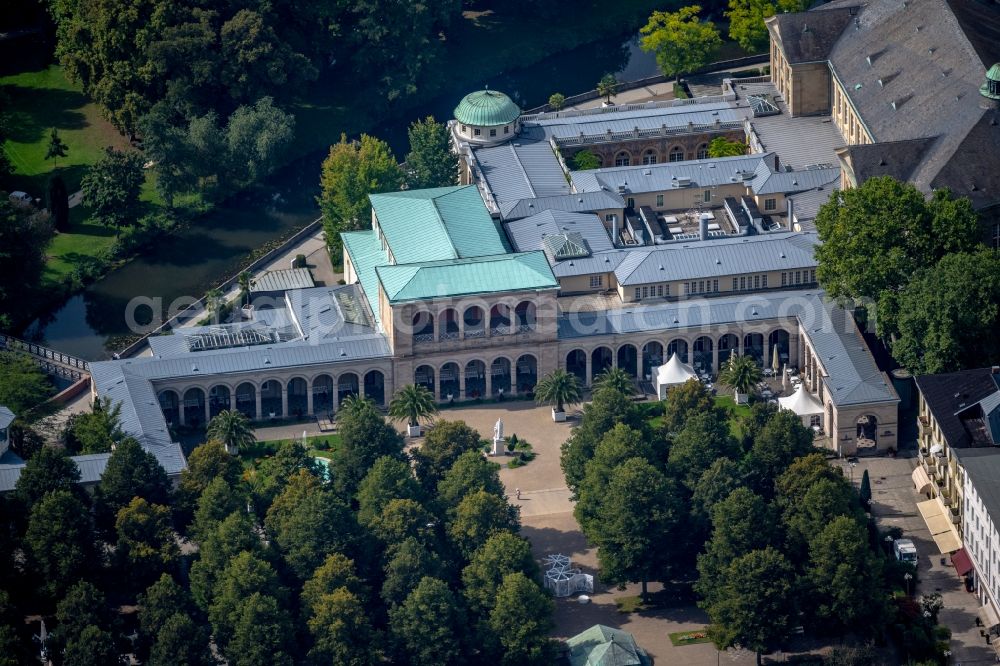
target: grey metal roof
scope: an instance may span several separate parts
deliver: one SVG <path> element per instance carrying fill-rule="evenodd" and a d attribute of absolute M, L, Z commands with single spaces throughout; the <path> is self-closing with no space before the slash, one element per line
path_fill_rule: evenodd
<path fill-rule="evenodd" d="M 621 196 L 616 193 L 603 190 L 584 192 L 556 196 L 507 201 L 500 203 L 499 207 L 502 220 L 508 221 L 526 217 L 548 210 L 580 213 L 601 210 L 624 208 L 625 203 Z"/>
<path fill-rule="evenodd" d="M 500 146 L 474 149 L 473 154 L 485 179 L 497 202 L 517 201 L 524 199 L 557 196 L 572 193 L 562 168 L 549 143 L 544 138 L 534 139 L 521 137 Z"/>
<path fill-rule="evenodd" d="M 737 107 L 727 102 L 616 113 L 569 118 L 560 123 L 552 120 L 526 122 L 522 131 L 532 138 L 550 137 L 559 140 L 577 139 L 580 135 L 590 136 L 647 130 L 663 129 L 674 130 L 692 125 L 710 125 L 718 122 L 725 123 L 741 121 L 751 115 L 748 107 Z"/>
<path fill-rule="evenodd" d="M 851 318 L 843 309 L 826 300 L 823 291 L 789 291 L 727 297 L 716 297 L 661 304 L 562 314 L 558 322 L 559 339 L 569 339 L 650 331 L 689 330 L 714 326 L 795 317 L 803 328 L 828 375 L 823 380 L 832 402 L 838 406 L 879 402 L 898 402 L 898 396 L 879 370 Z"/>
<path fill-rule="evenodd" d="M 646 106 L 642 108 L 631 108 L 624 110 L 619 107 L 605 107 L 598 111 L 589 109 L 584 114 L 576 111 L 547 113 L 540 117 L 536 116 L 523 120 L 525 126 L 546 128 L 581 123 L 589 123 L 614 122 L 620 120 L 630 120 L 653 117 L 667 117 L 684 116 L 691 113 L 729 109 L 734 105 L 730 102 L 716 99 L 706 102 L 696 102 L 671 106 Z"/>
<path fill-rule="evenodd" d="M 755 172 L 764 161 L 773 164 L 775 157 L 772 152 L 752 155 L 622 167 L 608 167 L 571 173 L 574 185 L 578 191 L 598 191 L 602 189 L 613 192 L 619 192 L 619 187 L 624 185 L 628 193 L 659 192 L 678 188 L 677 179 L 689 178 L 691 188 L 702 188 L 744 182 L 740 172 Z"/>
<path fill-rule="evenodd" d="M 963 455 L 961 461 L 969 480 L 976 490 L 994 525 L 1000 525 L 1000 482 L 1000 448 L 978 449 L 984 453 L 972 456 Z"/>
<path fill-rule="evenodd" d="M 829 185 L 840 180 L 840 167 L 827 168 L 807 169 L 800 170 L 759 173 L 750 184 L 756 196 L 777 193 L 794 193 Z"/>
<path fill-rule="evenodd" d="M 609 236 L 601 220 L 594 214 L 571 213 L 553 210 L 549 210 L 505 224 L 506 230 L 516 251 L 523 252 L 544 249 L 543 241 L 545 237 L 571 232 L 579 232 L 592 253 L 600 252 L 614 249 Z"/>
<path fill-rule="evenodd" d="M 99 482 L 102 475 L 112 454 L 110 453 L 101 453 L 75 456 L 71 457 L 76 463 L 80 471 L 80 483 L 87 484 L 93 484 Z"/>
<path fill-rule="evenodd" d="M 14 413 L 8 408 L 4 406 L 0 405 L 0 429 L 5 429 L 12 423 L 15 418 Z"/>
<path fill-rule="evenodd" d="M 250 288 L 251 293 L 270 292 L 283 292 L 288 290 L 309 288 L 315 286 L 309 268 L 288 269 L 269 271 L 256 278 Z"/>
<path fill-rule="evenodd" d="M 615 270 L 618 282 L 625 286 L 689 279 L 711 278 L 739 274 L 801 269 L 815 267 L 814 248 L 817 243 L 816 235 L 787 232 L 762 236 L 740 237 L 622 250 L 628 254 Z"/>
<path fill-rule="evenodd" d="M 786 197 L 794 202 L 793 212 L 803 231 L 814 231 L 815 227 L 813 223 L 820 207 L 828 201 L 833 192 L 839 190 L 839 182 L 794 194 Z"/>
<path fill-rule="evenodd" d="M 15 465 L 0 465 L 0 492 L 8 492 L 14 490 L 17 481 L 24 466 L 22 463 Z"/>

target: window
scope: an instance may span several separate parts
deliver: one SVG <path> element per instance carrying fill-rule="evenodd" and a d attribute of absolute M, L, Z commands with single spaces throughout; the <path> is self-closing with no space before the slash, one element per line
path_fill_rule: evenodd
<path fill-rule="evenodd" d="M 648 165 L 657 164 L 657 156 L 655 152 L 650 150 L 643 153 L 643 164 Z"/>
<path fill-rule="evenodd" d="M 663 297 L 664 295 L 664 286 L 665 285 L 661 284 L 657 286 L 657 296 L 659 297 Z"/>
<path fill-rule="evenodd" d="M 781 275 L 781 286 L 784 286 L 783 287 L 787 285 L 787 276 L 786 272 L 782 272 Z"/>
<path fill-rule="evenodd" d="M 649 291 L 647 286 L 643 286 L 645 287 L 642 287 L 642 294 L 643 298 L 647 298 L 649 295 Z"/>
<path fill-rule="evenodd" d="M 716 280 L 713 280 L 713 292 L 719 292 L 719 283 L 718 279 L 714 279 Z"/>
<path fill-rule="evenodd" d="M 481 129 L 477 128 L 475 128 L 474 131 L 474 135 L 476 136 L 480 136 L 481 134 Z"/>
<path fill-rule="evenodd" d="M 616 155 L 615 160 L 615 166 L 630 166 L 630 155 L 625 152 L 621 152 Z"/>
<path fill-rule="evenodd" d="M 708 159 L 708 144 L 700 144 L 697 150 L 697 159 L 701 160 L 702 159 Z"/>
<path fill-rule="evenodd" d="M 510 130 L 510 126 L 504 126 L 504 135 L 509 134 Z"/>
<path fill-rule="evenodd" d="M 468 130 L 467 126 L 463 125 L 462 124 L 461 129 L 462 133 L 467 133 L 468 131 Z"/>
<path fill-rule="evenodd" d="M 740 284 L 740 289 L 741 291 L 746 289 L 746 279 L 743 275 L 739 278 Z"/>
<path fill-rule="evenodd" d="M 704 190 L 703 195 L 703 201 L 708 204 L 711 200 L 711 191 L 709 190 Z"/>
<path fill-rule="evenodd" d="M 817 280 L 816 279 L 816 270 L 811 268 L 810 273 L 810 282 L 814 284 Z"/>
<path fill-rule="evenodd" d="M 602 287 L 603 281 L 603 275 L 591 275 L 590 278 L 590 288 L 598 288 Z"/>
<path fill-rule="evenodd" d="M 759 289 L 760 287 L 760 276 L 755 274 L 754 279 L 754 289 Z"/>
<path fill-rule="evenodd" d="M 738 288 L 738 281 L 736 277 L 732 278 L 732 290 L 737 292 Z"/>
<path fill-rule="evenodd" d="M 794 276 L 794 284 L 797 285 L 801 284 L 800 277 L 800 271 L 795 271 Z"/>
<path fill-rule="evenodd" d="M 656 195 L 656 206 L 661 208 L 664 204 L 664 196 L 663 194 L 660 194 Z"/>
<path fill-rule="evenodd" d="M 616 218 L 616 215 L 612 213 L 609 213 L 605 215 L 605 221 L 608 222 L 614 222 Z"/>
<path fill-rule="evenodd" d="M 776 210 L 776 199 L 772 198 L 767 198 L 769 199 L 765 199 L 765 211 L 772 211 Z"/>
<path fill-rule="evenodd" d="M 766 289 L 768 286 L 768 275 L 764 273 L 761 280 L 761 284 L 762 288 Z"/>
<path fill-rule="evenodd" d="M 699 281 L 698 284 L 698 293 L 704 293 L 705 289 L 705 285 L 704 281 Z"/>
<path fill-rule="evenodd" d="M 490 137 L 494 137 L 498 134 L 497 133 L 495 128 L 493 128 L 489 130 L 489 133 Z"/>
<path fill-rule="evenodd" d="M 665 286 L 665 294 L 666 296 L 670 296 L 670 285 L 668 282 Z"/>
<path fill-rule="evenodd" d="M 634 296 L 636 300 L 640 300 L 641 298 L 641 290 L 638 286 L 637 288 L 636 286 Z"/>
<path fill-rule="evenodd" d="M 674 162 L 684 161 L 684 152 L 682 148 L 678 146 L 674 146 L 670 151 L 669 156 L 669 161 L 673 163 Z"/>
<path fill-rule="evenodd" d="M 690 283 L 686 282 L 683 283 L 684 289 L 684 295 L 689 295 L 690 293 Z"/>

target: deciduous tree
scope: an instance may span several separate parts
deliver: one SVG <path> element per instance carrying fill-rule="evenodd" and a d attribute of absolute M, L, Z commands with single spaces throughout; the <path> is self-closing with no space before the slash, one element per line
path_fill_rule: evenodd
<path fill-rule="evenodd" d="M 105 396 L 94 400 L 90 411 L 72 415 L 68 421 L 64 433 L 64 437 L 67 449 L 76 453 L 92 454 L 110 452 L 115 444 L 121 441 L 124 435 L 121 429 L 121 405 L 112 403 L 109 397 Z"/>
<path fill-rule="evenodd" d="M 715 138 L 709 143 L 708 150 L 708 156 L 712 158 L 719 158 L 733 156 L 741 156 L 747 154 L 747 146 L 744 142 L 726 139 L 728 138 L 720 136 Z M 757 0 L 749 0 L 753 2 Z"/>
<path fill-rule="evenodd" d="M 481 438 L 478 432 L 462 421 L 442 421 L 437 422 L 434 428 L 427 433 L 420 447 L 412 452 L 416 467 L 417 475 L 424 487 L 429 490 L 433 489 L 462 454 L 468 451 L 479 451 L 481 444 Z"/>
<path fill-rule="evenodd" d="M 466 496 L 459 504 L 452 519 L 448 523 L 448 535 L 464 557 L 470 558 L 493 534 L 504 531 L 517 532 L 520 526 L 517 508 L 508 503 L 504 498 L 482 490 Z"/>
<path fill-rule="evenodd" d="M 29 566 L 38 578 L 41 590 L 51 598 L 59 598 L 65 590 L 92 570 L 96 555 L 93 530 L 89 511 L 74 494 L 66 490 L 54 490 L 46 494 L 33 506 L 23 543 Z"/>
<path fill-rule="evenodd" d="M 133 225 L 137 221 L 140 211 L 140 203 L 139 199 L 144 181 L 143 164 L 142 158 L 138 153 L 122 151 L 109 147 L 102 158 L 88 169 L 81 182 L 81 186 L 84 202 L 90 211 L 92 219 L 98 223 L 115 229 L 117 234 L 123 227 Z"/>
<path fill-rule="evenodd" d="M 27 417 L 32 409 L 38 406 L 53 394 L 52 384 L 42 370 L 27 354 L 9 351 L 0 351 L 0 405 L 5 406 L 18 416 Z M 4 252 L 0 248 L 0 255 Z"/>
<path fill-rule="evenodd" d="M 805 4 L 802 0 L 730 0 L 725 16 L 729 19 L 729 35 L 731 39 L 739 44 L 743 50 L 749 53 L 761 52 L 768 43 L 768 34 L 764 20 L 779 11 L 784 12 L 798 12 L 806 9 Z"/>
<path fill-rule="evenodd" d="M 44 446 L 22 469 L 15 485 L 15 494 L 25 508 L 29 510 L 48 493 L 59 491 L 74 492 L 76 483 L 80 480 L 80 472 L 75 462 L 63 450 Z"/>
<path fill-rule="evenodd" d="M 357 400 L 352 405 L 343 405 L 338 417 L 341 446 L 337 456 L 332 459 L 330 469 L 334 485 L 341 497 L 349 497 L 355 494 L 359 484 L 376 460 L 384 456 L 403 459 L 403 439 L 399 432 L 390 424 L 383 417 L 371 403 L 365 400 Z"/>
<path fill-rule="evenodd" d="M 4 197 L 0 197 L 0 324 L 10 326 L 24 315 L 28 304 L 36 293 L 42 273 L 46 265 L 48 244 L 53 236 L 53 228 L 50 215 L 27 208 L 16 207 Z M 0 381 L 0 390 L 5 390 L 8 395 L 15 390 L 9 381 Z M 5 394 L 0 402 L 13 410 L 16 406 L 5 400 L 9 399 Z"/>
<path fill-rule="evenodd" d="M 402 603 L 424 577 L 442 578 L 446 575 L 445 566 L 440 557 L 415 537 L 409 537 L 392 547 L 387 551 L 388 561 L 384 569 L 384 580 L 380 595 L 387 607 L 391 608 Z"/>
<path fill-rule="evenodd" d="M 438 502 L 448 512 L 453 512 L 464 498 L 471 493 L 482 490 L 498 496 L 505 496 L 505 489 L 499 477 L 499 465 L 486 459 L 479 451 L 470 450 L 460 454 L 438 484 L 436 496 Z"/>
<path fill-rule="evenodd" d="M 153 454 L 144 450 L 135 439 L 126 436 L 116 447 L 110 457 L 100 482 L 95 490 L 95 516 L 98 527 L 108 534 L 114 527 L 114 523 L 119 510 L 126 506 L 136 496 L 155 504 L 169 505 L 171 485 L 165 471 Z"/>
<path fill-rule="evenodd" d="M 118 538 L 116 555 L 129 573 L 128 580 L 131 585 L 140 585 L 139 589 L 143 589 L 152 580 L 162 573 L 173 569 L 179 556 L 179 550 L 175 541 L 170 519 L 170 509 L 162 505 L 152 504 L 137 496 L 125 507 L 118 512 L 116 523 Z"/>
<path fill-rule="evenodd" d="M 425 576 L 401 604 L 389 611 L 391 635 L 396 647 L 396 653 L 415 666 L 438 666 L 458 663 L 462 654 L 461 642 L 464 624 L 457 599 L 444 581 Z"/>
<path fill-rule="evenodd" d="M 390 457 L 382 457 L 375 462 L 360 484 L 357 496 L 358 506 L 357 519 L 360 524 L 367 525 L 383 512 L 386 505 L 393 499 L 409 499 L 419 502 L 423 493 L 414 476 L 410 465 L 405 461 Z"/>
<path fill-rule="evenodd" d="M 64 232 L 69 231 L 69 194 L 65 183 L 60 176 L 54 175 L 48 180 L 46 191 L 46 204 L 56 230 Z"/>
<path fill-rule="evenodd" d="M 475 613 L 487 613 L 493 609 L 498 599 L 498 591 L 507 574 L 521 572 L 533 580 L 537 578 L 538 569 L 528 541 L 512 532 L 503 531 L 490 536 L 487 540 L 473 555 L 469 563 L 462 571 L 463 592 L 469 609 Z"/>
<path fill-rule="evenodd" d="M 320 597 L 312 606 L 312 614 L 308 621 L 308 627 L 313 639 L 313 646 L 308 655 L 310 663 L 315 665 L 340 664 L 347 666 L 367 666 L 381 661 L 378 649 L 374 640 L 375 633 L 368 619 L 368 613 L 363 600 L 346 588 L 342 587 Z"/>
<path fill-rule="evenodd" d="M 675 77 L 678 81 L 681 74 L 692 72 L 707 64 L 710 58 L 721 44 L 721 38 L 713 22 L 699 20 L 701 8 L 698 4 L 682 8 L 675 12 L 654 11 L 648 22 L 640 31 L 644 36 L 640 40 L 641 49 L 655 54 L 657 64 L 664 75 Z"/>
<path fill-rule="evenodd" d="M 671 444 L 668 458 L 669 464 L 681 481 L 690 488 L 694 487 L 701 475 L 720 457 L 733 457 L 737 452 L 737 445 L 729 430 L 728 423 L 711 412 L 691 415 L 687 420 L 682 430 L 675 435 Z"/>
<path fill-rule="evenodd" d="M 555 625 L 553 620 L 554 604 L 551 598 L 532 580 L 522 572 L 513 572 L 504 576 L 496 595 L 496 600 L 489 617 L 490 626 L 498 638 L 503 651 L 500 663 L 509 666 L 547 665 L 553 663 L 555 651 L 549 635 Z"/>
<path fill-rule="evenodd" d="M 364 601 L 367 595 L 367 591 L 355 570 L 354 561 L 339 553 L 331 553 L 304 584 L 301 596 L 301 601 L 304 613 L 309 614 L 314 613 L 316 605 L 322 597 L 342 588 L 346 589 Z"/>
<path fill-rule="evenodd" d="M 406 157 L 407 183 L 412 188 L 428 188 L 455 185 L 458 179 L 459 163 L 457 154 L 451 150 L 449 131 L 446 125 L 435 121 L 434 116 L 429 116 L 425 119 L 415 121 L 408 129 L 410 151 Z"/>

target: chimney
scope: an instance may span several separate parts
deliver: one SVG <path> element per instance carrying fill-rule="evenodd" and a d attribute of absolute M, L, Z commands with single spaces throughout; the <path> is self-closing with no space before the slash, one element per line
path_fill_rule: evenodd
<path fill-rule="evenodd" d="M 708 239 L 708 218 L 700 214 L 699 215 L 699 222 L 700 240 L 704 241 Z"/>
<path fill-rule="evenodd" d="M 618 247 L 619 243 L 619 223 L 617 214 L 612 214 L 612 240 L 613 246 Z"/>
<path fill-rule="evenodd" d="M 787 213 L 787 228 L 789 231 L 793 230 L 794 222 L 794 200 L 791 198 L 786 199 Z"/>

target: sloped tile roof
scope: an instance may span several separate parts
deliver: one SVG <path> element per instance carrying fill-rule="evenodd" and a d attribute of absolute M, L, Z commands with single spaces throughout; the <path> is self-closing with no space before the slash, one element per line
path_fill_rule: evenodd
<path fill-rule="evenodd" d="M 1000 390 L 990 368 L 979 368 L 946 373 L 916 376 L 915 382 L 942 434 L 949 446 L 956 449 L 971 446 L 972 440 L 958 415 L 961 410 L 977 403 Z"/>
<path fill-rule="evenodd" d="M 835 44 L 858 12 L 858 5 L 844 7 L 828 8 L 819 7 L 816 11 L 796 13 L 778 14 L 766 21 L 769 31 L 781 43 L 787 61 L 792 65 L 827 60 Z"/>

